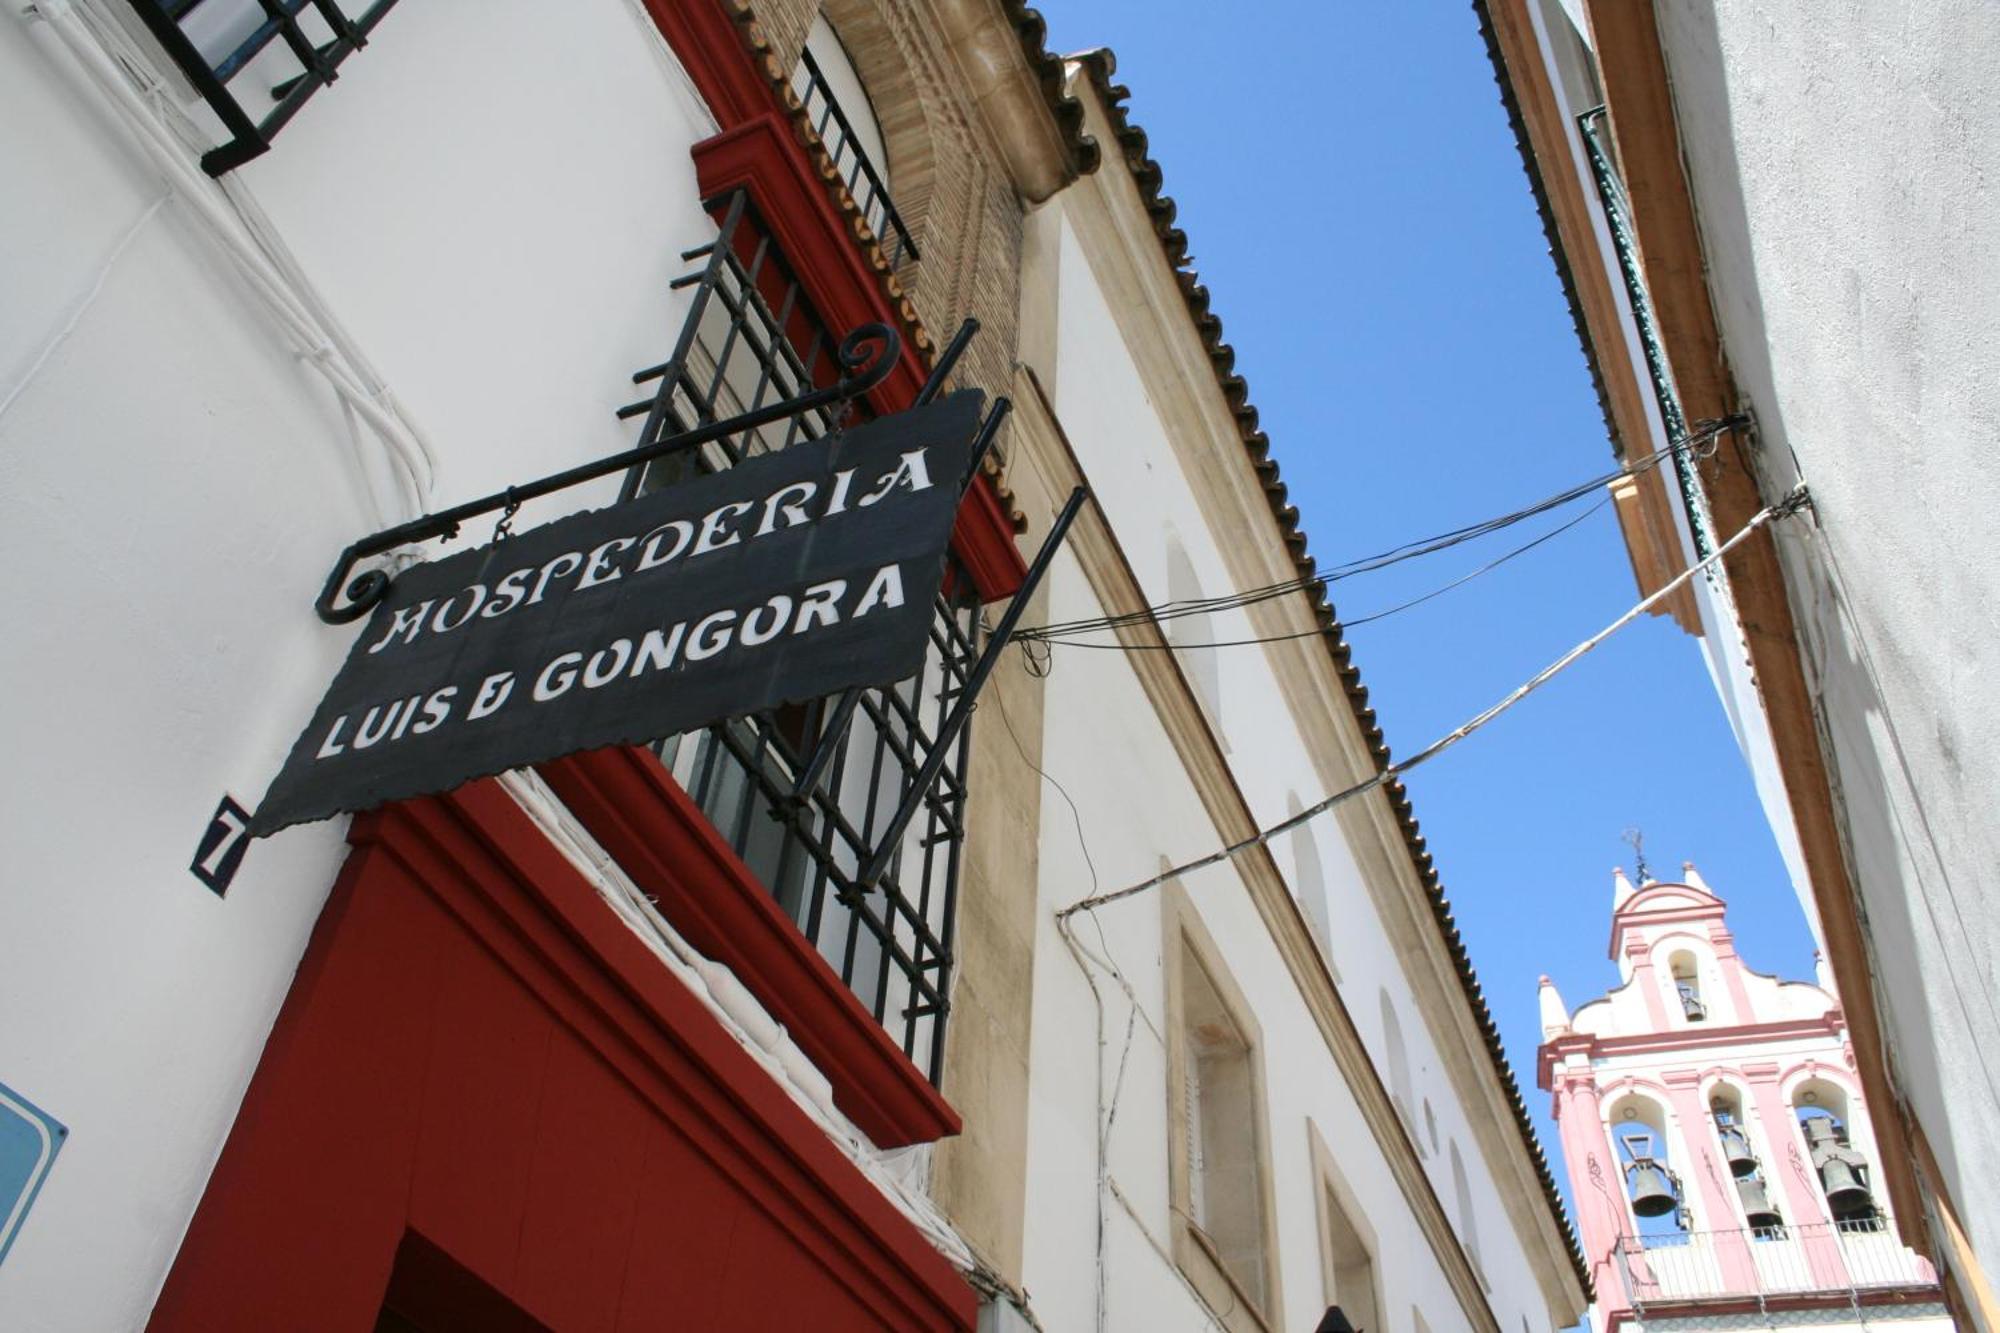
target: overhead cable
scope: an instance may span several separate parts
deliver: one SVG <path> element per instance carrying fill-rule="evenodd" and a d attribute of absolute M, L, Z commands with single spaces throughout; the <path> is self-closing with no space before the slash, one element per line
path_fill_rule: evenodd
<path fill-rule="evenodd" d="M 1410 609 L 1453 590 L 1489 572 L 1571 529 L 1600 510 L 1610 500 L 1606 497 L 1573 518 L 1445 584 L 1398 604 L 1340 623 L 1347 629 L 1377 621 Z M 1324 636 L 1329 630 L 1316 626 L 1308 630 L 1275 635 L 1209 642 L 1165 642 L 1129 643 L 1121 641 L 1095 642 L 1064 637 L 1026 641 L 1040 643 L 1045 653 L 1053 643 L 1071 647 L 1118 651 L 1170 651 L 1247 646 Z M 1046 669 L 1030 665 L 1031 674 L 1046 674 Z M 1014 639 L 1021 640 L 1023 636 L 1017 632 Z"/>
<path fill-rule="evenodd" d="M 1298 592 L 1310 592 L 1335 582 L 1475 540 L 1579 500 L 1622 478 L 1643 473 L 1686 450 L 1704 456 L 1721 434 L 1747 423 L 1744 418 L 1734 417 L 1700 422 L 1692 432 L 1622 468 L 1589 479 L 1518 510 L 1343 563 L 1328 572 L 1216 597 L 1179 600 L 1112 615 L 1057 622 L 1015 631 L 1014 638 L 1055 642 L 1083 634 L 1146 623 L 1159 624 L 1191 615 L 1210 614 L 1238 609 Z"/>
<path fill-rule="evenodd" d="M 1229 860 L 1299 826 L 1349 800 L 1383 786 L 1453 746 L 1501 715 L 1644 613 L 1666 599 L 1770 521 L 1796 512 L 1808 502 L 1808 493 L 1802 484 L 1786 500 L 1759 511 L 1745 526 L 1706 557 L 1693 564 L 1602 629 L 1567 652 L 1491 706 L 1405 760 L 1387 765 L 1369 778 L 1328 797 L 1271 826 L 1208 855 L 1186 862 L 1125 888 L 1091 896 L 1058 911 L 1058 920 L 1140 894 L 1197 870 Z"/>

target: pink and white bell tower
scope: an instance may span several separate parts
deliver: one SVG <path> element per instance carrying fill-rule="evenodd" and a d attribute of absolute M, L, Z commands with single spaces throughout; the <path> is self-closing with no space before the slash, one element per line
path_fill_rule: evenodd
<path fill-rule="evenodd" d="M 1829 1329 L 1897 1323 L 1899 1331 L 1952 1328 L 1931 1268 L 1901 1245 L 1870 1177 L 1876 1149 L 1837 996 L 1824 966 L 1816 983 L 1785 981 L 1749 969 L 1738 954 L 1723 902 L 1688 864 L 1680 882 L 1632 884 L 1622 869 L 1614 872 L 1610 946 L 1621 984 L 1571 1013 L 1546 975 L 1540 981 L 1539 1085 L 1552 1096 L 1578 1224 L 1595 1285 L 1594 1328 L 1600 1333 L 1698 1316 L 1705 1328 L 1764 1327 L 1775 1310 L 1796 1311 L 1795 1321 Z"/>

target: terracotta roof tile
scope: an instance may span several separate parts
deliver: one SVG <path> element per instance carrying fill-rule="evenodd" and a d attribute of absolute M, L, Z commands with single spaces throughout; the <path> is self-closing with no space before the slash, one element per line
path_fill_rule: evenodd
<path fill-rule="evenodd" d="M 1064 59 L 1049 51 L 1046 42 L 1046 25 L 1038 11 L 1019 0 L 1001 0 L 1002 11 L 1014 28 L 1024 57 L 1037 78 L 1043 95 L 1063 140 L 1070 170 L 1076 176 L 1092 174 L 1100 164 L 1099 146 L 1084 132 L 1085 108 L 1068 92 Z"/>

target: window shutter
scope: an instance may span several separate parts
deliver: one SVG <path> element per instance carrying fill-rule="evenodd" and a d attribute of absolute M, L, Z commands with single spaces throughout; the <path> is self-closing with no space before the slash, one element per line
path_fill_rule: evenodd
<path fill-rule="evenodd" d="M 1184 1113 L 1188 1170 L 1188 1210 L 1195 1222 L 1205 1228 L 1207 1224 L 1205 1201 L 1206 1164 L 1204 1160 L 1199 1051 L 1191 1040 L 1186 1047 L 1185 1074 L 1183 1087 Z"/>

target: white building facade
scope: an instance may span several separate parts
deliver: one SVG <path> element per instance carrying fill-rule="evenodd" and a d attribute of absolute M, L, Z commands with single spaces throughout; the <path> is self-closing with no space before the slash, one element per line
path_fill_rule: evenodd
<path fill-rule="evenodd" d="M 1481 7 L 1499 74 L 1626 477 L 1614 487 L 1638 583 L 1648 592 L 1743 528 L 1761 509 L 1793 499 L 1810 507 L 1751 535 L 1670 609 L 1702 646 L 1806 914 L 1845 996 L 1860 1069 L 1890 1149 L 1882 1168 L 1910 1242 L 1937 1258 L 1972 1319 L 1994 1328 L 1994 1237 L 2000 1194 L 1979 1163 L 1999 1103 L 1984 1052 L 1995 1046 L 1994 912 L 1970 886 L 1993 864 L 1996 709 L 1980 681 L 1994 659 L 1993 474 L 1979 447 L 2000 419 L 2000 395 L 1965 330 L 1987 320 L 2000 287 L 1992 193 L 1996 114 L 1986 90 L 2000 52 L 2000 21 L 1982 4 L 1609 4 L 1570 0 L 1490 0 Z"/>
<path fill-rule="evenodd" d="M 1331 613 L 1303 593 L 1226 616 L 1125 623 L 1105 650 L 1001 657 L 962 742 L 944 724 L 1070 491 L 1091 496 L 1032 599 L 1026 624 L 1111 615 L 1301 577 L 1305 544 L 1105 54 L 1058 62 L 1031 11 L 997 0 L 574 4 L 316 6 L 295 22 L 225 0 L 42 0 L 0 25 L 0 98 L 11 106 L 0 350 L 0 452 L 10 573 L 8 873 L 0 891 L 1 1326 L 30 1330 L 352 1328 L 1311 1328 L 1336 1304 L 1360 1328 L 1548 1331 L 1574 1321 L 1585 1297 L 1574 1244 L 1400 787 L 1224 866 L 1094 910 L 1064 910 L 1279 819 L 1387 762 Z M 833 384 L 840 337 L 869 322 L 897 336 L 884 379 L 848 406 L 852 419 L 889 417 L 922 398 L 933 370 L 1014 407 L 960 508 L 925 671 L 912 681 L 550 762 L 254 841 L 240 831 L 358 633 L 313 615 L 337 553 L 380 528 Z M 619 474 L 520 507 L 516 531 L 839 429 L 827 411 L 731 433 L 645 475 Z M 918 811 L 875 884 L 857 869 L 903 799 Z M 498 513 L 388 566 L 492 541 Z M 1244 650 L 1201 647 L 1244 630 L 1324 633 Z M 968 316 L 983 326 L 961 356 L 945 349 Z"/>

